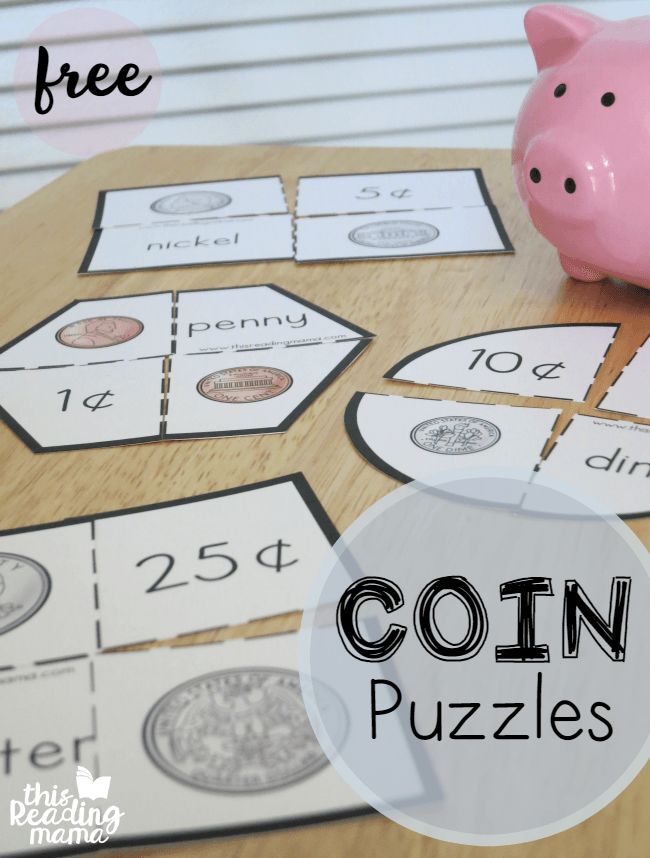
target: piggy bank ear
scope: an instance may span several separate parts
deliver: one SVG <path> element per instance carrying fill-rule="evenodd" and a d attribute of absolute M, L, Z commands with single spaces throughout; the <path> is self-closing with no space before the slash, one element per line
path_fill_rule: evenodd
<path fill-rule="evenodd" d="M 551 4 L 545 4 L 533 7 L 526 13 L 524 22 L 526 33 L 536 60 L 538 71 L 565 62 L 586 42 L 604 26 L 605 22 L 598 17 L 574 8 Z"/>

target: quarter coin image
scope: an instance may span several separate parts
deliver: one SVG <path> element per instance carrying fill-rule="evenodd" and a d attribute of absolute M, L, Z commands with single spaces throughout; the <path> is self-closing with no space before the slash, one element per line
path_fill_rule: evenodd
<path fill-rule="evenodd" d="M 220 209 L 226 207 L 232 202 L 232 198 L 226 194 L 214 191 L 186 191 L 164 196 L 153 202 L 150 207 L 153 211 L 163 214 L 196 214 Z"/>
<path fill-rule="evenodd" d="M 42 565 L 31 559 L 23 556 L 2 552 L 0 556 L 0 634 L 4 634 L 28 621 L 45 604 L 51 589 L 51 580 L 48 572 Z"/>
<path fill-rule="evenodd" d="M 422 449 L 430 452 L 448 455 L 459 455 L 479 452 L 487 449 L 496 444 L 501 436 L 500 430 L 495 424 L 480 418 L 464 416 L 451 416 L 430 419 L 418 424 L 412 431 L 410 436 L 413 443 Z"/>
<path fill-rule="evenodd" d="M 198 382 L 197 387 L 198 392 L 206 398 L 217 402 L 237 404 L 257 402 L 269 399 L 282 394 L 291 387 L 294 379 L 285 371 L 270 367 L 252 366 L 226 368 L 207 375 Z"/>
<path fill-rule="evenodd" d="M 99 316 L 75 321 L 61 328 L 56 334 L 57 341 L 63 345 L 74 348 L 87 349 L 104 348 L 121 344 L 137 337 L 144 329 L 143 323 L 135 318 L 120 316 Z"/>
<path fill-rule="evenodd" d="M 167 775 L 190 786 L 214 792 L 243 793 L 262 791 L 293 784 L 323 768 L 328 763 L 311 728 L 302 700 L 298 673 L 291 670 L 263 667 L 217 671 L 191 680 L 169 691 L 150 710 L 143 727 L 144 746 L 151 760 Z"/>
<path fill-rule="evenodd" d="M 428 243 L 438 238 L 439 230 L 434 226 L 425 222 L 406 220 L 391 220 L 370 223 L 353 229 L 348 236 L 351 241 L 359 245 L 376 248 L 399 248 L 410 247 Z"/>

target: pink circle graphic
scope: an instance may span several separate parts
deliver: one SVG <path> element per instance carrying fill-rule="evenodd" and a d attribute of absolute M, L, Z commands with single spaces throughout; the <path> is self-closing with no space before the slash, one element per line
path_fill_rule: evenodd
<path fill-rule="evenodd" d="M 49 145 L 70 155 L 84 157 L 128 145 L 143 131 L 155 114 L 159 103 L 162 83 L 161 67 L 153 44 L 133 22 L 118 14 L 93 8 L 76 8 L 50 16 L 31 32 L 18 51 L 14 76 L 14 91 L 19 110 L 27 126 Z M 79 75 L 78 81 L 74 81 L 74 91 L 79 92 L 87 83 L 90 69 L 99 63 L 109 68 L 107 72 L 102 68 L 94 86 L 101 90 L 109 88 L 127 64 L 137 65 L 139 72 L 131 68 L 129 78 L 122 85 L 131 90 L 139 88 L 150 74 L 151 80 L 138 95 L 125 95 L 116 87 L 106 95 L 98 96 L 87 90 L 77 97 L 69 97 L 67 90 L 74 72 Z M 43 76 L 51 85 L 52 107 L 47 113 L 38 113 L 35 106 L 37 70 L 41 45 L 48 51 L 47 73 Z M 70 72 L 60 83 L 53 85 L 62 75 L 62 67 Z M 44 108 L 50 101 L 45 91 L 40 99 Z"/>

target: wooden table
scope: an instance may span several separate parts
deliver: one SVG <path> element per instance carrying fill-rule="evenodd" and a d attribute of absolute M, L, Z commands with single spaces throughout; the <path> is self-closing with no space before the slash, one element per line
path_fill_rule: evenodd
<path fill-rule="evenodd" d="M 576 283 L 564 277 L 553 249 L 531 228 L 515 195 L 506 151 L 249 147 L 209 148 L 131 148 L 94 157 L 0 216 L 0 257 L 3 261 L 1 343 L 11 339 L 73 299 L 112 296 L 167 289 L 192 289 L 274 282 L 378 334 L 374 344 L 308 410 L 284 435 L 188 441 L 34 455 L 5 425 L 0 425 L 2 529 L 209 492 L 302 470 L 341 531 L 365 509 L 396 486 L 394 481 L 368 464 L 350 444 L 343 426 L 343 410 L 355 390 L 414 395 L 413 386 L 382 379 L 384 372 L 403 356 L 435 342 L 487 330 L 545 323 L 619 321 L 623 327 L 612 350 L 612 363 L 621 367 L 649 332 L 650 292 L 631 286 Z M 98 189 L 274 174 L 282 175 L 291 206 L 299 175 L 456 167 L 481 167 L 517 252 L 514 256 L 482 256 L 304 265 L 285 262 L 204 267 L 77 277 L 76 272 L 90 237 L 90 228 Z M 397 855 L 413 858 L 505 858 L 637 858 L 648 853 L 650 838 L 650 770 L 648 766 L 623 795 L 596 816 L 568 832 L 524 846 L 481 849 L 451 845 L 416 835 L 379 816 L 247 837 L 137 850 L 137 854 L 228 858 L 311 857 Z M 296 628 L 300 617 L 293 615 L 195 637 L 208 640 Z M 514 401 L 504 396 L 420 388 L 415 395 L 478 401 Z M 590 414 L 615 372 L 600 377 L 583 412 Z M 639 519 L 628 524 L 649 545 L 650 519 Z M 557 431 L 561 430 L 577 407 L 568 404 Z M 558 407 L 555 400 L 528 402 Z"/>

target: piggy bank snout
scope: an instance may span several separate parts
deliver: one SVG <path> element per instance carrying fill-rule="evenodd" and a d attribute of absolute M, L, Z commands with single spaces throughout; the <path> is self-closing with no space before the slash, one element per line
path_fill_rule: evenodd
<path fill-rule="evenodd" d="M 587 154 L 587 145 L 578 139 L 573 139 L 563 131 L 538 137 L 531 142 L 526 151 L 523 164 L 523 181 L 532 204 L 546 212 L 562 220 L 585 220 L 595 216 L 600 197 L 607 192 L 603 186 L 607 184 L 607 171 L 602 159 L 594 159 Z"/>

